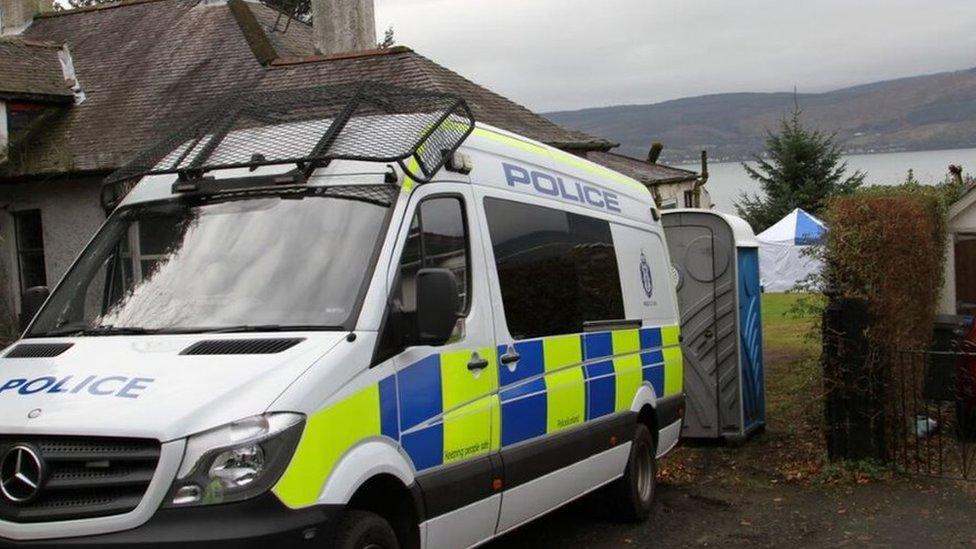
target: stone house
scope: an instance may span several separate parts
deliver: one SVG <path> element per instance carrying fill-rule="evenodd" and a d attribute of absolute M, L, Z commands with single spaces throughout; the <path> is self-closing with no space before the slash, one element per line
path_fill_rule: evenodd
<path fill-rule="evenodd" d="M 369 79 L 465 96 L 478 120 L 531 137 L 626 173 L 665 194 L 676 205 L 685 206 L 685 194 L 698 179 L 697 174 L 613 154 L 614 143 L 562 127 L 428 59 L 407 47 L 376 48 L 372 0 L 312 0 L 316 26 L 293 20 L 265 4 L 247 0 L 134 0 L 69 11 L 50 11 L 50 0 L 0 0 L 0 299 L 0 314 L 15 315 L 20 309 L 20 294 L 29 287 L 55 284 L 106 217 L 100 198 L 103 179 L 161 136 L 232 91 L 348 83 Z"/>

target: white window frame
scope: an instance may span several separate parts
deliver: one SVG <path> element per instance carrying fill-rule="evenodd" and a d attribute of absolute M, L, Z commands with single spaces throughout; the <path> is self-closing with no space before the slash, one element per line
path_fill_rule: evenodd
<path fill-rule="evenodd" d="M 139 236 L 140 221 L 137 221 L 128 228 L 128 241 L 129 247 L 128 254 L 123 254 L 122 258 L 130 261 L 132 271 L 133 283 L 141 283 L 144 279 L 144 275 L 142 265 L 142 261 L 158 261 L 165 258 L 166 254 L 143 254 L 141 247 L 141 240 Z"/>
<path fill-rule="evenodd" d="M 8 114 L 6 102 L 0 100 L 0 162 L 5 160 L 8 154 L 9 137 Z M 2 25 L 2 21 L 0 21 L 0 25 Z"/>

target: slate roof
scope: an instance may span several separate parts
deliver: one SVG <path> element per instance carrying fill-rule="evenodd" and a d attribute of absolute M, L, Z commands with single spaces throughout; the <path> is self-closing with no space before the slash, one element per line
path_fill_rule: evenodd
<path fill-rule="evenodd" d="M 0 40 L 0 97 L 11 99 L 31 99 L 39 101 L 60 102 L 71 102 L 74 98 L 70 83 L 66 81 L 58 55 L 62 48 L 62 44 L 29 40 L 18 37 L 5 37 Z"/>
<path fill-rule="evenodd" d="M 228 93 L 257 88 L 294 87 L 338 83 L 368 79 L 457 93 L 465 97 L 480 120 L 565 149 L 606 150 L 615 144 L 575 131 L 567 130 L 423 57 L 410 49 L 401 47 L 332 58 L 308 56 L 312 49 L 311 27 L 294 21 L 286 34 L 272 31 L 278 12 L 259 3 L 231 0 L 226 4 L 206 4 L 199 0 L 132 0 L 122 3 L 41 15 L 23 34 L 25 40 L 69 45 L 76 73 L 88 99 L 81 104 L 62 109 L 19 151 L 11 151 L 11 161 L 0 167 L 0 177 L 22 177 L 61 173 L 108 172 L 122 165 L 135 154 Z M 6 71 L 0 68 L 0 80 L 6 80 Z"/>
<path fill-rule="evenodd" d="M 642 160 L 606 151 L 589 151 L 586 156 L 590 160 L 616 171 L 623 173 L 647 185 L 651 185 L 692 181 L 699 178 L 699 174 L 693 171 L 657 164 L 652 164 Z"/>
<path fill-rule="evenodd" d="M 317 84 L 342 84 L 365 80 L 381 81 L 406 87 L 432 90 L 459 95 L 467 100 L 477 120 L 565 149 L 591 150 L 597 148 L 609 148 L 612 144 L 576 131 L 568 130 L 493 92 L 472 82 L 407 48 L 397 47 L 387 50 L 376 50 L 342 58 L 293 60 L 283 59 L 273 62 L 268 76 L 262 82 L 261 89 L 294 88 L 313 81 Z"/>

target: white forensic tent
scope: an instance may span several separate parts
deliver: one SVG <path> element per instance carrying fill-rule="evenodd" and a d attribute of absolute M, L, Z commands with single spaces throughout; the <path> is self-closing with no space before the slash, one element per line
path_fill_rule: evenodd
<path fill-rule="evenodd" d="M 820 241 L 826 231 L 826 226 L 818 219 L 803 210 L 798 208 L 765 231 L 757 236 L 760 246 L 760 275 L 765 292 L 784 292 L 793 289 L 797 283 L 805 281 L 809 275 L 820 272 L 822 266 L 820 260 L 805 253 L 809 246 Z"/>

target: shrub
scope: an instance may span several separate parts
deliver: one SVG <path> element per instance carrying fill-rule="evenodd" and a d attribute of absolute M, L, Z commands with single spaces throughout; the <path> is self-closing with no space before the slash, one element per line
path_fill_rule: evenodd
<path fill-rule="evenodd" d="M 825 249 L 827 286 L 832 294 L 841 297 L 866 299 L 872 321 L 868 336 L 873 342 L 885 345 L 921 348 L 927 346 L 932 334 L 932 325 L 944 276 L 944 260 L 947 242 L 946 213 L 948 202 L 941 188 L 909 184 L 899 187 L 871 188 L 852 196 L 833 200 L 826 216 L 829 229 Z"/>

